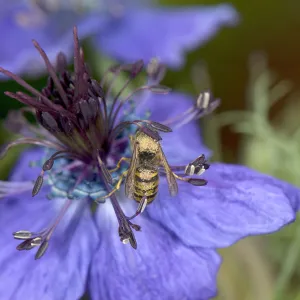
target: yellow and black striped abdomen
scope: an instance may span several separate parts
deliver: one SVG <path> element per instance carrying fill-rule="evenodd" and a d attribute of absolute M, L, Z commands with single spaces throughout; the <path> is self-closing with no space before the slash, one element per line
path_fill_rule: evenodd
<path fill-rule="evenodd" d="M 158 190 L 159 178 L 158 173 L 156 170 L 152 170 L 146 169 L 140 167 L 136 169 L 134 185 L 134 200 L 138 202 L 140 202 L 143 197 L 146 196 L 147 198 L 147 202 L 148 204 L 152 202 L 155 198 L 157 194 Z"/>

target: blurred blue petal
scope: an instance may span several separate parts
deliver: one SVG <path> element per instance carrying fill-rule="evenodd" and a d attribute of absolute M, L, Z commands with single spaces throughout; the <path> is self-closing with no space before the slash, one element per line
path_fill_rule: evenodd
<path fill-rule="evenodd" d="M 184 8 L 150 8 L 144 4 L 137 5 L 126 0 L 126 4 L 116 3 L 92 3 L 91 6 L 87 3 L 84 11 L 77 10 L 75 4 L 67 6 L 62 4 L 52 11 L 48 11 L 31 1 L 14 1 L 2 3 L 0 15 L 0 30 L 3 42 L 0 51 L 0 66 L 18 74 L 22 73 L 37 74 L 45 69 L 42 60 L 30 41 L 34 39 L 38 41 L 49 57 L 51 62 L 55 62 L 55 57 L 59 51 L 65 52 L 69 58 L 72 54 L 72 29 L 74 25 L 78 26 L 80 38 L 93 37 L 95 46 L 110 56 L 120 60 L 131 61 L 139 59 L 148 60 L 155 56 L 159 58 L 165 63 L 176 68 L 183 64 L 185 52 L 200 46 L 213 37 L 223 26 L 236 24 L 238 14 L 230 5 L 200 6 Z"/>
<path fill-rule="evenodd" d="M 15 164 L 11 172 L 10 177 L 9 176 L 10 181 L 23 181 L 36 180 L 36 179 L 39 175 L 41 171 L 41 166 L 32 166 L 32 163 L 36 162 L 37 160 L 41 159 L 44 153 L 44 150 L 40 148 L 32 148 L 30 149 L 22 152 L 19 158 Z"/>
<path fill-rule="evenodd" d="M 128 245 L 123 245 L 117 236 L 118 224 L 110 203 L 100 205 L 96 214 L 98 229 L 101 235 L 101 244 L 94 257 L 91 267 L 91 273 L 89 285 L 90 294 L 92 299 L 121 300 L 129 299 L 133 300 L 172 299 L 185 299 L 206 300 L 216 295 L 216 277 L 220 262 L 220 258 L 214 250 L 188 248 L 157 223 L 149 220 L 144 216 L 138 217 L 138 222 L 142 227 L 142 231 L 135 233 L 138 245 L 137 251 L 133 249 Z M 127 207 L 132 208 L 132 201 Z"/>
<path fill-rule="evenodd" d="M 207 157 L 212 153 L 203 143 L 199 126 L 198 121 L 192 121 L 187 124 L 177 129 L 170 133 L 162 133 L 161 135 L 163 139 L 161 143 L 164 151 L 166 154 L 168 159 L 171 164 L 186 164 L 200 155 L 204 153 Z M 163 122 L 169 119 L 172 119 L 195 105 L 195 100 L 191 97 L 185 94 L 172 92 L 166 95 L 150 94 L 137 108 L 137 114 L 142 118 L 148 110 L 151 114 L 149 119 L 159 122 Z"/>
<path fill-rule="evenodd" d="M 99 15 L 87 15 L 79 16 L 70 11 L 58 12 L 50 17 L 46 16 L 43 12 L 36 7 L 20 3 L 21 4 L 2 5 L 0 17 L 0 30 L 3 43 L 0 49 L 0 66 L 13 72 L 18 74 L 23 73 L 38 73 L 44 70 L 44 64 L 39 54 L 32 44 L 32 39 L 38 41 L 49 57 L 51 62 L 55 62 L 56 56 L 60 51 L 64 52 L 70 57 L 72 53 L 73 43 L 72 30 L 74 25 L 76 24 L 80 33 L 80 38 L 84 38 L 91 35 L 97 31 L 102 22 Z"/>
<path fill-rule="evenodd" d="M 88 205 L 82 206 L 82 203 L 74 203 L 59 225 L 50 241 L 49 249 L 41 260 L 34 261 L 35 251 L 16 251 L 16 246 L 21 242 L 13 239 L 12 232 L 21 230 L 39 231 L 47 226 L 57 213 L 59 208 L 63 205 L 65 199 L 46 200 L 46 189 L 33 199 L 28 192 L 17 198 L 1 199 L 0 204 L 0 220 L 1 236 L 0 259 L 0 299 L 27 299 L 36 300 L 45 299 L 58 300 L 62 299 L 67 300 L 79 299 L 83 294 L 85 290 L 91 259 L 98 241 L 96 229 L 89 212 Z"/>
<path fill-rule="evenodd" d="M 175 8 L 134 8 L 125 11 L 123 17 L 114 20 L 106 30 L 97 36 L 96 41 L 100 50 L 122 61 L 133 61 L 138 59 L 142 59 L 148 62 L 151 58 L 156 57 L 166 64 L 173 67 L 180 67 L 184 62 L 185 52 L 200 46 L 215 36 L 220 29 L 224 26 L 231 26 L 236 25 L 238 18 L 237 13 L 232 6 L 223 4 L 212 6 L 202 6 Z"/>
<path fill-rule="evenodd" d="M 204 173 L 203 178 L 208 179 L 208 185 L 203 187 L 194 187 L 184 183 L 180 184 L 178 197 L 174 198 L 169 196 L 166 184 L 161 186 L 158 201 L 154 201 L 147 210 L 152 219 L 160 223 L 171 231 L 187 245 L 192 246 L 215 248 L 228 246 L 241 239 L 250 235 L 267 234 L 275 231 L 295 220 L 295 214 L 299 210 L 300 196 L 299 189 L 291 185 L 243 166 L 222 164 L 211 164 L 210 169 Z"/>

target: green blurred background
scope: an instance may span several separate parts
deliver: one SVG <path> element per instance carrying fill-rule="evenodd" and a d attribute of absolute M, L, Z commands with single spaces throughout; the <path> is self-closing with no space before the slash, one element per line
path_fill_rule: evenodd
<path fill-rule="evenodd" d="M 283 179 L 300 186 L 300 120 L 299 116 L 300 102 L 300 42 L 298 35 L 300 28 L 300 2 L 295 0 L 279 0 L 241 1 L 230 1 L 241 15 L 241 23 L 235 28 L 223 29 L 215 38 L 204 46 L 188 55 L 187 63 L 181 71 L 168 71 L 164 84 L 196 95 L 201 89 L 210 87 L 216 96 L 222 98 L 222 104 L 215 115 L 209 117 L 202 121 L 204 139 L 206 143 L 214 152 L 213 160 L 245 164 L 256 169 Z M 224 260 L 219 277 L 219 296 L 215 299 L 234 300 L 295 300 L 300 299 L 300 220 L 275 234 L 246 239 L 229 248 L 220 250 Z M 219 4 L 219 1 L 164 0 L 160 2 L 166 5 Z M 0 177 L 4 179 L 19 151 L 12 151 L 1 164 Z M 9 109 L 18 107 L 17 102 L 6 98 L 2 98 L 0 117 L 4 117 Z M 11 82 L 0 82 L 0 93 L 6 90 L 14 91 L 19 88 Z M 36 87 L 43 86 L 45 78 L 30 81 Z M 0 133 L 1 145 L 9 138 L 3 129 Z"/>

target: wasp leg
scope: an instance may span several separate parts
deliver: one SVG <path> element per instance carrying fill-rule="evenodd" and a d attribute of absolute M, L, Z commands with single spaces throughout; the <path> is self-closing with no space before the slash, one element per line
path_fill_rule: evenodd
<path fill-rule="evenodd" d="M 185 178 L 181 176 L 179 176 L 173 172 L 174 177 L 179 180 L 187 182 L 185 181 L 188 181 L 189 178 Z"/>
<path fill-rule="evenodd" d="M 186 178 L 179 176 L 174 173 L 173 172 L 174 177 L 179 180 L 183 181 L 195 186 L 203 186 L 207 184 L 207 181 L 204 179 L 196 178 L 186 177 Z"/>
<path fill-rule="evenodd" d="M 134 213 L 131 217 L 127 217 L 127 220 L 131 220 L 133 219 L 144 211 L 147 205 L 147 197 L 145 196 L 144 195 L 140 202 L 136 211 L 135 214 Z"/>
<path fill-rule="evenodd" d="M 131 160 L 130 158 L 122 157 L 118 162 L 115 168 L 108 171 L 111 173 L 115 172 L 116 171 L 120 168 L 122 161 L 125 161 L 130 162 Z"/>
<path fill-rule="evenodd" d="M 112 195 L 117 191 L 120 189 L 123 179 L 127 175 L 128 171 L 126 171 L 122 173 L 116 185 L 113 190 L 104 196 L 97 198 L 96 201 L 97 202 L 101 200 L 107 199 L 108 198 Z"/>
<path fill-rule="evenodd" d="M 181 173 L 185 171 L 186 167 L 187 166 L 171 166 L 170 164 L 170 168 L 173 173 L 176 172 L 177 172 Z M 166 172 L 163 168 L 159 170 L 161 174 L 166 174 Z"/>

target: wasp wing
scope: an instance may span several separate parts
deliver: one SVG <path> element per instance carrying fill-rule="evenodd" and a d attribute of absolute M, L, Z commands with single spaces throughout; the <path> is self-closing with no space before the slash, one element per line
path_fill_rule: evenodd
<path fill-rule="evenodd" d="M 160 145 L 159 146 L 161 163 L 164 168 L 165 169 L 168 183 L 169 191 L 171 196 L 176 196 L 178 192 L 178 187 L 176 179 L 168 163 L 166 158 Z"/>
<path fill-rule="evenodd" d="M 138 144 L 139 143 L 132 141 L 134 144 L 133 149 L 133 153 L 128 171 L 125 182 L 125 193 L 127 197 L 133 199 L 134 190 L 135 172 L 138 161 Z"/>

